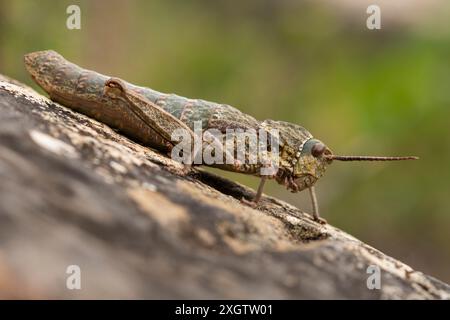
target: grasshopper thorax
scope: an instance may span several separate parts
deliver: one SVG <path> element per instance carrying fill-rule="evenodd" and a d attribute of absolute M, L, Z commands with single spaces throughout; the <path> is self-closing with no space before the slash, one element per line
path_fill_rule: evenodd
<path fill-rule="evenodd" d="M 322 176 L 327 166 L 332 160 L 327 159 L 327 155 L 333 154 L 321 141 L 314 139 L 311 133 L 303 127 L 296 124 L 281 121 L 265 120 L 261 124 L 264 129 L 268 131 L 275 130 L 278 132 L 280 149 L 279 160 L 279 168 L 275 177 L 276 181 L 285 186 L 293 192 L 298 192 L 310 187 Z"/>

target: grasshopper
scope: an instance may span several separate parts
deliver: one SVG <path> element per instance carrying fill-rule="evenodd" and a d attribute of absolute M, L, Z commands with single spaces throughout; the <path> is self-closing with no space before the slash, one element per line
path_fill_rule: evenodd
<path fill-rule="evenodd" d="M 367 156 L 346 156 L 336 155 L 321 141 L 313 137 L 311 133 L 299 125 L 281 121 L 267 120 L 259 121 L 231 106 L 197 99 L 190 99 L 173 94 L 166 94 L 147 88 L 138 86 L 82 68 L 66 60 L 56 52 L 49 50 L 26 54 L 24 58 L 26 68 L 35 82 L 47 92 L 52 100 L 104 123 L 120 131 L 125 135 L 146 145 L 162 152 L 170 151 L 175 145 L 171 134 L 178 129 L 184 129 L 194 138 L 193 126 L 196 121 L 201 121 L 202 130 L 216 129 L 225 135 L 228 129 L 278 130 L 279 134 L 279 161 L 276 172 L 271 175 L 260 175 L 260 169 L 265 164 L 261 162 L 251 165 L 235 163 L 216 164 L 212 166 L 225 170 L 262 177 L 253 201 L 242 199 L 245 203 L 255 206 L 261 198 L 266 179 L 274 179 L 292 192 L 298 192 L 308 189 L 311 196 L 313 219 L 321 223 L 327 223 L 320 216 L 314 185 L 323 175 L 326 169 L 334 160 L 343 161 L 380 161 L 413 160 L 418 158 L 413 156 L 391 157 Z"/>

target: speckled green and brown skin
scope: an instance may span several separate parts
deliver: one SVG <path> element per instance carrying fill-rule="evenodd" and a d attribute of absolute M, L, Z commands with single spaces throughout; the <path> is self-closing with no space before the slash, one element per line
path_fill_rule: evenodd
<path fill-rule="evenodd" d="M 159 117 L 156 121 L 171 121 L 175 118 L 190 129 L 194 130 L 194 121 L 201 121 L 203 130 L 214 128 L 225 134 L 226 129 L 253 129 L 257 131 L 262 128 L 269 132 L 274 129 L 279 131 L 279 145 L 280 159 L 277 173 L 269 178 L 274 178 L 279 183 L 284 185 L 293 192 L 298 192 L 310 187 L 322 176 L 327 166 L 333 160 L 320 156 L 312 156 L 311 147 L 318 142 L 307 130 L 296 124 L 271 120 L 259 121 L 231 106 L 198 99 L 191 99 L 172 94 L 164 94 L 148 88 L 138 86 L 122 81 L 132 96 L 142 96 L 160 108 L 152 115 Z M 127 99 L 119 99 L 113 95 L 105 93 L 105 85 L 110 77 L 80 67 L 67 61 L 59 54 L 53 51 L 41 51 L 27 54 L 24 59 L 26 67 L 33 79 L 49 94 L 51 99 L 79 112 L 89 116 L 119 130 L 129 137 L 151 147 L 167 152 L 170 148 L 167 139 L 168 132 L 158 132 L 158 129 L 144 121 L 130 110 Z M 226 164 L 214 166 L 222 169 L 246 174 L 259 175 L 262 164 L 253 165 L 245 164 L 239 166 Z M 326 148 L 324 154 L 331 154 L 330 150 Z M 144 104 L 139 107 L 144 109 L 148 107 Z M 168 113 L 165 115 L 160 112 L 161 109 Z"/>
<path fill-rule="evenodd" d="M 148 88 L 136 86 L 119 79 L 103 75 L 96 72 L 84 69 L 66 60 L 56 52 L 50 50 L 30 53 L 24 57 L 26 68 L 34 80 L 49 94 L 51 99 L 79 112 L 89 116 L 119 130 L 127 136 L 144 144 L 164 152 L 170 151 L 175 144 L 171 139 L 173 131 L 180 128 L 185 129 L 194 137 L 194 123 L 201 121 L 202 130 L 217 129 L 223 136 L 214 138 L 224 140 L 231 138 L 227 129 L 252 130 L 257 133 L 262 129 L 269 133 L 274 130 L 278 132 L 279 157 L 269 150 L 258 164 L 241 163 L 235 160 L 232 164 L 213 164 L 212 166 L 225 170 L 258 176 L 262 179 L 252 205 L 258 202 L 261 196 L 264 184 L 267 178 L 272 178 L 293 192 L 309 189 L 312 202 L 314 219 L 322 223 L 326 222 L 319 217 L 314 185 L 324 173 L 327 167 L 333 160 L 348 161 L 390 161 L 419 159 L 413 156 L 398 157 L 348 156 L 333 155 L 330 149 L 316 139 L 304 128 L 295 124 L 271 120 L 259 121 L 231 106 L 198 99 L 191 99 L 172 94 L 164 94 Z M 278 160 L 278 171 L 271 176 L 261 175 L 261 169 L 268 160 L 271 164 Z M 249 159 L 250 149 L 247 145 L 245 159 Z M 228 153 L 227 146 L 223 145 L 222 154 Z M 237 132 L 233 137 L 236 147 Z M 207 143 L 202 147 L 208 147 Z"/>

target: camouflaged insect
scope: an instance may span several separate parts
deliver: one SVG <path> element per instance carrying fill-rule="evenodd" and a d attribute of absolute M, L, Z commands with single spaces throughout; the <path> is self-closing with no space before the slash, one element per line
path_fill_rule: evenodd
<path fill-rule="evenodd" d="M 299 125 L 286 122 L 270 120 L 259 121 L 231 106 L 198 99 L 190 99 L 173 94 L 164 94 L 148 88 L 136 86 L 119 79 L 103 75 L 96 72 L 84 69 L 66 60 L 56 52 L 50 50 L 30 53 L 24 56 L 25 65 L 32 78 L 47 92 L 52 100 L 104 123 L 119 130 L 125 135 L 146 145 L 164 152 L 171 150 L 176 143 L 170 139 L 175 129 L 185 129 L 194 137 L 194 125 L 197 120 L 201 122 L 202 130 L 217 129 L 225 136 L 228 129 L 277 131 L 279 136 L 279 161 L 276 172 L 269 176 L 259 174 L 264 163 L 248 164 L 236 163 L 211 165 L 225 170 L 260 176 L 261 181 L 253 201 L 242 200 L 253 206 L 260 200 L 266 179 L 274 179 L 293 192 L 299 192 L 308 188 L 312 201 L 314 220 L 324 223 L 319 214 L 314 185 L 324 173 L 327 167 L 333 160 L 348 161 L 384 161 L 418 159 L 414 157 L 336 156 L 319 140 L 315 139 L 309 131 Z M 272 157 L 269 148 L 268 157 Z"/>

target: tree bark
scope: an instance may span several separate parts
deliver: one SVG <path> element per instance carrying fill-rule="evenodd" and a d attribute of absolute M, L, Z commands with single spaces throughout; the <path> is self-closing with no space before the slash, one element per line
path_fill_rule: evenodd
<path fill-rule="evenodd" d="M 0 75 L 0 298 L 135 298 L 200 299 L 235 298 L 258 299 L 450 299 L 450 286 L 421 273 L 332 226 L 315 223 L 309 215 L 286 203 L 264 195 L 257 210 L 241 204 L 240 199 L 254 194 L 253 190 L 197 168 L 188 173 L 183 166 L 164 155 L 131 141 L 105 125 L 53 102 L 15 81 Z M 81 271 L 81 290 L 69 290 L 66 283 L 72 274 L 65 273 L 70 265 L 79 266 Z M 381 289 L 368 289 L 371 282 L 370 265 L 380 268 Z"/>

